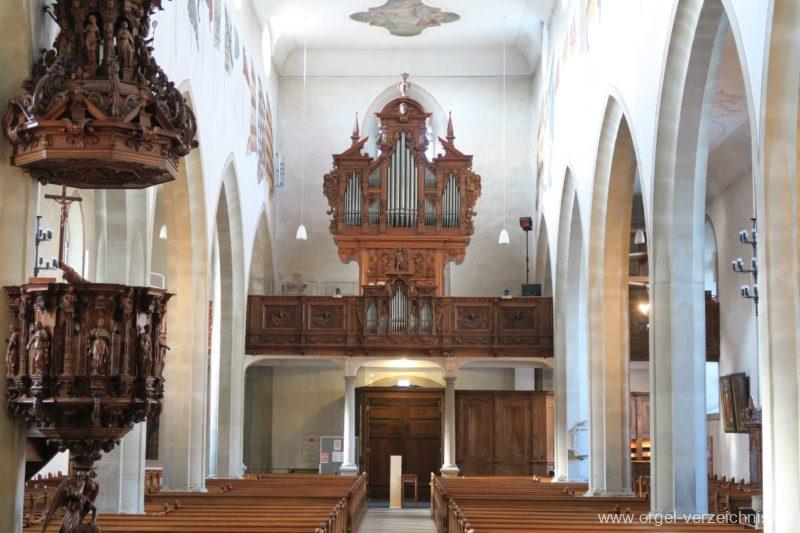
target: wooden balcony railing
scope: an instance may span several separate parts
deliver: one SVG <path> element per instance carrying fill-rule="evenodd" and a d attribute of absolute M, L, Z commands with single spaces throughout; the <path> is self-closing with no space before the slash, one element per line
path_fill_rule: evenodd
<path fill-rule="evenodd" d="M 413 310 L 404 331 L 391 331 L 392 327 L 381 327 L 374 324 L 392 324 L 387 303 L 367 296 L 347 296 L 339 298 L 327 296 L 263 296 L 251 295 L 248 299 L 248 310 L 246 334 L 246 352 L 251 355 L 316 355 L 383 356 L 387 355 L 420 356 L 486 356 L 553 357 L 553 322 L 552 297 L 515 297 L 511 299 L 492 297 L 428 297 L 427 304 L 432 311 L 430 320 L 414 316 Z M 376 310 L 369 319 L 370 307 Z"/>

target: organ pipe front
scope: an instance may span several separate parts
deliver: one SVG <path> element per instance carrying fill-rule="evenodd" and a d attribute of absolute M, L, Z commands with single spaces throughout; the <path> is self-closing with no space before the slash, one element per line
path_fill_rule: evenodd
<path fill-rule="evenodd" d="M 417 313 L 410 316 L 409 307 L 420 295 L 444 296 L 444 267 L 448 261 L 462 262 L 474 227 L 475 206 L 481 190 L 480 177 L 472 171 L 472 157 L 455 149 L 452 117 L 448 121 L 446 137 L 437 139 L 443 151 L 431 160 L 425 155 L 432 140 L 429 134 L 430 115 L 421 104 L 408 96 L 410 84 L 404 74 L 399 97 L 389 102 L 374 117 L 379 125 L 377 143 L 378 155 L 374 158 L 363 152 L 368 137 L 361 138 L 356 124 L 350 148 L 333 156 L 333 170 L 325 176 L 323 192 L 328 200 L 332 217 L 330 227 L 343 262 L 358 261 L 362 294 L 380 292 L 382 286 L 391 297 L 390 321 L 385 326 L 391 332 L 430 329 L 430 307 L 422 305 Z M 370 328 L 382 328 L 376 309 L 365 309 Z"/>

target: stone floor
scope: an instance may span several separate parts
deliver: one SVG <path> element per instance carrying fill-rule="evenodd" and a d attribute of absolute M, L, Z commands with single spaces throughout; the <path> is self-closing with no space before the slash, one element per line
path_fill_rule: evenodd
<path fill-rule="evenodd" d="M 375 508 L 371 507 L 367 511 L 363 521 L 359 529 L 359 533 L 435 533 L 434 523 L 431 518 L 429 509 L 416 509 L 412 508 L 398 509 Z"/>

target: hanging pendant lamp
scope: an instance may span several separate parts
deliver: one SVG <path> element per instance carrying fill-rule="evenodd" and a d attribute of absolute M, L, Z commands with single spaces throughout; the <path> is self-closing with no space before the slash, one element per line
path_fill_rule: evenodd
<path fill-rule="evenodd" d="M 303 57 L 303 83 L 302 106 L 302 129 L 301 162 L 300 189 L 300 224 L 296 230 L 296 240 L 307 240 L 308 236 L 306 228 L 304 224 L 304 189 L 306 156 L 306 109 L 307 87 L 307 35 L 304 28 Z"/>
<path fill-rule="evenodd" d="M 510 240 L 509 234 L 506 228 L 507 216 L 506 183 L 506 48 L 505 25 L 505 19 L 504 17 L 503 31 L 502 82 L 502 150 L 503 193 L 503 228 L 500 233 L 498 241 L 499 245 L 510 245 Z"/>

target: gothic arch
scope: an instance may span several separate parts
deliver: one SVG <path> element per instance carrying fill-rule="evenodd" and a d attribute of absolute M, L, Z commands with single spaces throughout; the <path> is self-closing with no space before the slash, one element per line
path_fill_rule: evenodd
<path fill-rule="evenodd" d="M 703 288 L 702 254 L 704 237 L 706 174 L 708 165 L 709 123 L 725 36 L 729 28 L 731 12 L 720 0 L 682 0 L 677 3 L 666 58 L 658 115 L 652 202 L 650 257 L 650 370 L 652 462 L 651 509 L 658 513 L 682 513 L 707 512 L 705 394 L 705 302 Z M 737 50 L 742 66 L 741 47 L 737 42 Z M 750 111 L 750 128 L 755 122 Z"/>
<path fill-rule="evenodd" d="M 585 461 L 567 452 L 567 432 L 584 426 L 588 416 L 587 377 L 588 358 L 587 353 L 588 336 L 586 258 L 581 212 L 576 191 L 576 184 L 572 170 L 568 168 L 562 190 L 558 235 L 555 296 L 554 300 L 555 328 L 554 346 L 555 350 L 555 461 L 556 477 L 560 480 L 586 480 L 588 472 Z"/>
<path fill-rule="evenodd" d="M 159 434 L 159 464 L 166 465 L 164 486 L 172 490 L 202 490 L 205 485 L 206 471 L 204 458 L 206 449 L 205 434 L 207 363 L 208 302 L 207 294 L 208 274 L 205 183 L 201 148 L 196 148 L 180 161 L 177 178 L 163 186 L 163 214 L 167 232 L 166 259 L 166 274 L 167 288 L 176 295 L 171 299 L 167 320 L 168 336 L 171 348 L 164 372 L 169 385 L 166 389 L 159 425 L 170 429 Z M 192 101 L 190 90 L 186 86 L 184 95 L 191 107 Z"/>
<path fill-rule="evenodd" d="M 272 237 L 269 226 L 269 222 L 266 213 L 266 206 L 262 206 L 258 217 L 258 221 L 252 245 L 251 258 L 249 271 L 248 294 L 254 294 L 265 295 L 270 293 L 271 285 L 274 280 L 275 276 L 274 256 L 272 246 Z"/>
<path fill-rule="evenodd" d="M 553 283 L 552 266 L 550 246 L 550 240 L 547 223 L 543 213 L 539 216 L 539 222 L 537 225 L 537 231 L 534 274 L 534 278 L 535 282 L 541 284 L 542 290 L 542 296 L 553 296 Z"/>
<path fill-rule="evenodd" d="M 800 195 L 798 187 L 798 144 L 800 140 L 800 29 L 800 4 L 792 0 L 774 0 L 768 34 L 768 48 L 765 60 L 765 90 L 762 104 L 763 174 L 754 171 L 759 219 L 760 313 L 759 317 L 763 422 L 764 510 L 766 517 L 765 532 L 790 531 L 800 520 L 798 506 L 792 504 L 800 495 L 800 409 L 797 402 L 797 393 L 800 382 L 797 356 L 800 349 L 800 300 L 798 294 L 799 276 L 796 262 L 800 256 L 797 229 L 800 224 Z"/>
<path fill-rule="evenodd" d="M 608 99 L 599 140 L 593 187 L 589 256 L 590 368 L 589 386 L 591 399 L 590 417 L 591 459 L 590 492 L 595 495 L 623 495 L 631 493 L 629 434 L 629 372 L 628 279 L 631 218 L 637 163 L 632 134 L 622 107 L 614 96 Z"/>
<path fill-rule="evenodd" d="M 209 436 L 211 448 L 210 467 L 211 474 L 218 477 L 242 477 L 243 406 L 244 400 L 244 339 L 246 304 L 246 286 L 244 262 L 244 251 L 237 175 L 233 159 L 229 157 L 224 168 L 214 221 L 214 249 L 212 255 L 212 295 L 213 301 L 212 350 L 209 386 L 211 397 Z"/>

